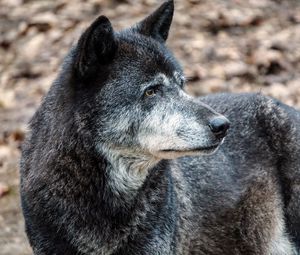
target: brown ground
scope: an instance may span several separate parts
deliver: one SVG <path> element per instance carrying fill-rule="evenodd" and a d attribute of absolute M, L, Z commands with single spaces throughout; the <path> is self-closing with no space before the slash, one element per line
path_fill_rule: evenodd
<path fill-rule="evenodd" d="M 69 48 L 83 30 L 99 13 L 103 13 L 111 19 L 115 27 L 119 29 L 130 25 L 137 21 L 159 4 L 159 0 L 80 0 L 41 0 L 37 1 L 23 0 L 0 0 L 0 201 L 0 255 L 26 255 L 30 253 L 23 231 L 23 222 L 20 211 L 18 192 L 18 165 L 20 144 L 23 139 L 27 122 L 50 85 L 56 74 L 58 67 Z M 300 108 L 300 1 L 293 0 L 177 0 L 175 21 L 171 33 L 169 45 L 181 61 L 191 82 L 187 87 L 188 91 L 197 95 L 222 91 L 258 91 L 278 98 L 289 104 Z"/>

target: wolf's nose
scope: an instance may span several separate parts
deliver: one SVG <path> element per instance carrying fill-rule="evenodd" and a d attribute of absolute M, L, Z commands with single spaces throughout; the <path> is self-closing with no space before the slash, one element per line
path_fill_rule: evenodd
<path fill-rule="evenodd" d="M 229 120 L 224 117 L 217 117 L 213 119 L 208 124 L 211 130 L 218 139 L 224 138 L 225 137 L 230 126 L 230 124 Z"/>

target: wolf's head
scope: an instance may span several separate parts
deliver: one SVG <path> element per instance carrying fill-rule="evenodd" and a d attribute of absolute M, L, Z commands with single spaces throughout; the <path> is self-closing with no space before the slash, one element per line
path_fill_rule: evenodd
<path fill-rule="evenodd" d="M 98 17 L 81 37 L 77 45 L 72 52 L 72 89 L 76 107 L 74 106 L 76 125 L 86 132 L 91 132 L 96 147 L 100 150 L 112 151 L 129 156 L 152 156 L 159 159 L 166 159 L 189 155 L 207 154 L 216 150 L 224 137 L 229 126 L 228 120 L 198 100 L 186 94 L 183 89 L 185 79 L 181 67 L 165 45 L 172 20 L 174 8 L 174 1 L 168 1 L 145 19 L 131 28 L 118 32 L 114 31 L 109 20 L 103 16 Z"/>

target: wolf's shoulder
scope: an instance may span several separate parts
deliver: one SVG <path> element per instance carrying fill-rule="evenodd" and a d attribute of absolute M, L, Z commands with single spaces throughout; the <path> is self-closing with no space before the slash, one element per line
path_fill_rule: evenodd
<path fill-rule="evenodd" d="M 260 93 L 215 93 L 217 94 L 212 94 L 196 98 L 199 100 L 211 106 L 222 109 L 226 110 L 226 109 L 243 111 L 252 110 L 257 110 L 259 106 L 275 105 L 279 102 L 275 99 Z"/>

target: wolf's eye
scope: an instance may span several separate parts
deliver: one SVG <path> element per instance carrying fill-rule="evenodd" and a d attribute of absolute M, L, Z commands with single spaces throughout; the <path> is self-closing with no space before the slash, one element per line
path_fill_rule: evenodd
<path fill-rule="evenodd" d="M 152 87 L 151 87 L 146 90 L 144 94 L 146 95 L 144 96 L 151 97 L 152 97 L 156 95 L 159 90 L 160 85 L 156 85 Z"/>
<path fill-rule="evenodd" d="M 147 91 L 146 89 L 145 95 L 149 97 L 154 96 L 156 94 L 154 89 L 148 89 Z"/>

